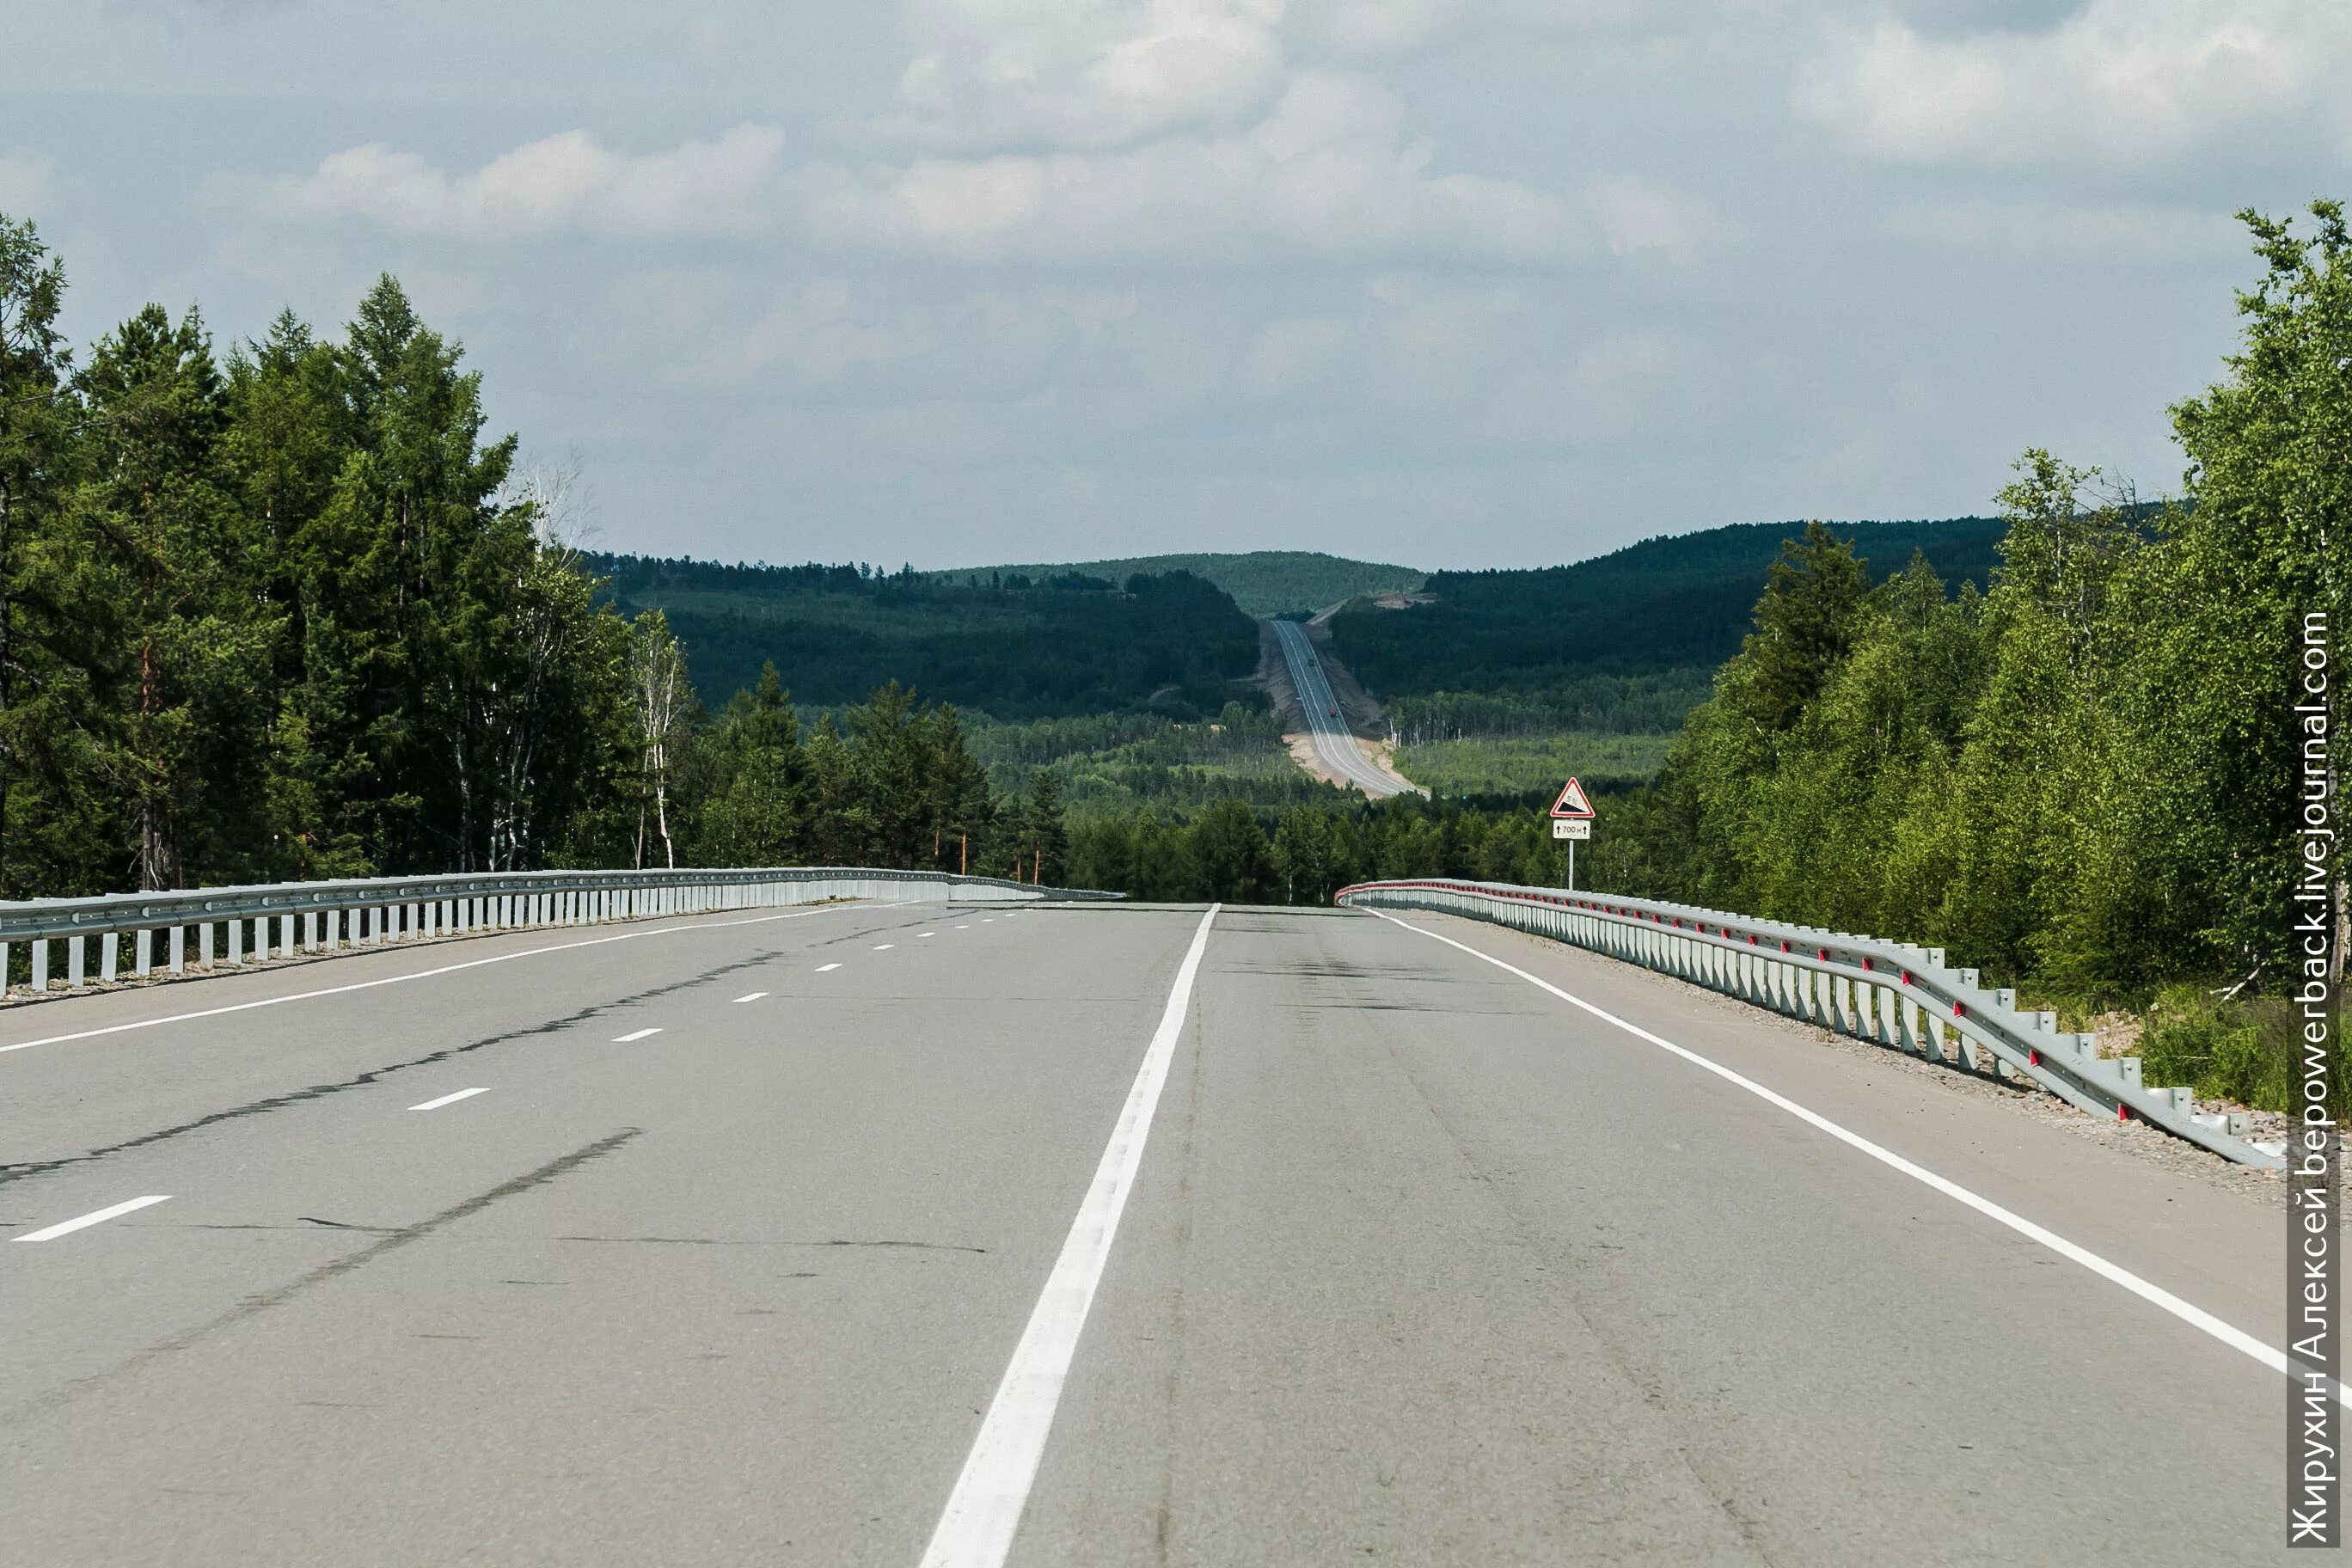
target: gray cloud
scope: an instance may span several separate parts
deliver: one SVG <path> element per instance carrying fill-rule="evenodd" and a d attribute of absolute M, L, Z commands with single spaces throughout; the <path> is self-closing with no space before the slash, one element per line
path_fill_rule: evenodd
<path fill-rule="evenodd" d="M 2042 443 L 2163 489 L 2176 479 L 2163 409 L 2219 370 L 2248 261 L 2229 212 L 2248 202 L 2282 211 L 2345 180 L 2342 11 L 2263 0 L 917 0 L 904 6 L 415 2 L 401 7 L 40 7 L 16 17 L 0 72 L 0 208 L 37 217 L 69 264 L 73 331 L 90 337 L 146 300 L 199 300 L 224 335 L 259 331 L 281 303 L 332 326 L 379 269 L 397 272 L 483 369 L 493 417 L 541 451 L 577 450 L 608 547 L 946 563 L 1186 548 L 1322 547 L 1432 564 L 1567 560 L 1656 531 L 1759 518 L 1933 514 L 1982 509 L 2021 447 Z"/>

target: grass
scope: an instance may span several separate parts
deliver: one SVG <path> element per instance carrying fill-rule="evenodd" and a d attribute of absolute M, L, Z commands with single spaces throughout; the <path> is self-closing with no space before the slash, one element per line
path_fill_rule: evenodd
<path fill-rule="evenodd" d="M 1216 721 L 1186 722 L 1147 713 L 974 727 L 971 735 L 973 750 L 999 789 L 1021 789 L 1037 770 L 1051 771 L 1061 786 L 1065 808 L 1073 821 L 1127 816 L 1149 806 L 1169 820 L 1188 819 L 1219 800 L 1236 797 L 1260 806 L 1329 802 L 1338 792 L 1306 774 L 1290 757 L 1272 714 L 1231 702 Z"/>
<path fill-rule="evenodd" d="M 2164 986 L 2148 1009 L 2136 1050 L 2142 1059 L 2143 1081 L 2152 1085 L 2189 1084 L 2200 1098 L 2231 1100 L 2256 1110 L 2294 1113 L 2301 1106 L 2301 1043 L 2294 1006 L 2282 997 L 2222 1001 L 2200 987 L 2186 984 Z M 2344 1070 L 2338 1066 L 2330 1108 L 2341 1116 L 2349 1099 Z"/>
<path fill-rule="evenodd" d="M 1400 747 L 1395 755 L 1400 773 L 1440 795 L 1504 795 L 1558 790 L 1568 777 L 1641 780 L 1657 773 L 1675 738 L 1672 734 L 1566 731 L 1545 735 L 1457 740 Z"/>

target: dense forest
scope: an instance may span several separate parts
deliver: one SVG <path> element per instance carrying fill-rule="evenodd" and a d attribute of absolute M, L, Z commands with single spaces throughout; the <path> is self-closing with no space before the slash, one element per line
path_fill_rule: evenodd
<path fill-rule="evenodd" d="M 951 709 L 926 707 L 891 682 L 805 736 L 780 681 L 756 668 L 723 704 L 698 702 L 685 649 L 658 610 L 625 618 L 562 534 L 565 479 L 520 470 L 514 437 L 486 440 L 478 380 L 388 277 L 369 291 L 339 342 L 283 314 L 262 339 L 217 353 L 199 314 L 146 307 L 77 357 L 57 330 L 66 276 L 30 224 L 0 218 L 0 894 L 20 897 L 336 876 L 558 866 L 827 861 L 1054 873 L 1062 828 L 1051 778 L 1017 801 L 992 793 Z M 1234 626 L 1254 661 L 1255 628 L 1206 584 L 1166 578 L 1094 596 L 1181 624 Z"/>
<path fill-rule="evenodd" d="M 1217 713 L 1256 668 L 1257 629 L 1220 588 L 1182 570 L 1128 573 L 1113 579 L 1067 570 L 1034 578 L 1016 572 L 951 577 L 852 565 L 733 565 L 621 555 L 589 555 L 584 568 L 610 583 L 609 595 L 625 615 L 658 608 L 689 653 L 698 694 L 713 706 L 753 682 L 765 663 L 789 671 L 796 700 L 823 707 L 854 701 L 891 679 L 932 696 L 1006 721 L 1081 715 L 1149 707 L 1177 718 Z"/>
<path fill-rule="evenodd" d="M 1359 679 L 1386 700 L 1439 693 L 1524 693 L 1539 703 L 1589 684 L 1594 675 L 1620 677 L 1711 670 L 1738 650 L 1756 593 L 1784 537 L 1799 524 L 1742 524 L 1649 541 L 1591 560 L 1548 569 L 1437 573 L 1423 584 L 1434 602 L 1402 610 L 1352 605 L 1331 621 L 1336 650 Z M 1886 576 L 1919 551 L 1948 580 L 1987 580 L 2003 525 L 1998 519 L 1967 518 L 1941 521 L 1856 523 L 1845 530 L 1877 578 Z"/>
<path fill-rule="evenodd" d="M 1130 575 L 1184 572 L 1211 583 L 1226 593 L 1246 615 L 1259 618 L 1316 612 L 1348 598 L 1365 594 L 1417 588 L 1426 574 L 1410 567 L 1353 560 L 1316 552 L 1263 551 L 1244 552 L 1204 552 L 1133 557 L 1082 563 L 961 568 L 925 574 L 935 580 L 971 584 L 1017 575 L 1038 581 L 1069 573 L 1121 582 Z"/>

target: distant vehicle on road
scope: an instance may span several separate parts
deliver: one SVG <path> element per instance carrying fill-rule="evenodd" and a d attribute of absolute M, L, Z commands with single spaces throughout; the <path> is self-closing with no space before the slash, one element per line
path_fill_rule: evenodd
<path fill-rule="evenodd" d="M 1339 710 L 1335 706 L 1328 710 L 1328 716 L 1337 718 Z"/>

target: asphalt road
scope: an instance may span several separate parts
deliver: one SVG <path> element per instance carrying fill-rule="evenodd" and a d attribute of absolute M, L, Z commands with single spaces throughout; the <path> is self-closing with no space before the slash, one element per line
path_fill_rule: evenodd
<path fill-rule="evenodd" d="M 2284 1388 L 2240 1351 L 1748 1091 L 1424 931 L 1491 953 L 1726 1068 L 2270 1342 L 2284 1321 L 2280 1211 L 1641 971 L 1442 916 L 1235 910 L 1117 907 L 970 908 L 847 906 L 454 942 L 0 1011 L 0 1561 L 9 1564 L 757 1564 L 2239 1563 L 2279 1556 Z M 142 1196 L 164 1200 L 58 1232 Z"/>
<path fill-rule="evenodd" d="M 1289 676 L 1308 725 L 1312 745 L 1325 763 L 1371 798 L 1382 798 L 1409 792 L 1413 786 L 1377 765 L 1362 750 L 1342 717 L 1334 715 L 1339 705 L 1322 668 L 1318 654 L 1303 627 L 1294 621 L 1278 619 L 1273 622 Z"/>

